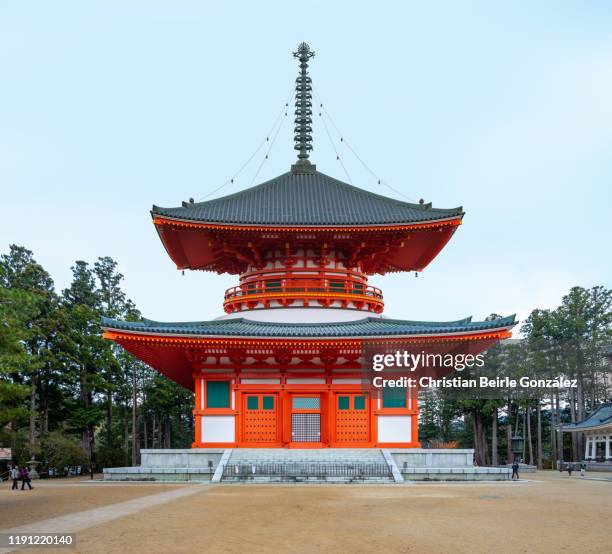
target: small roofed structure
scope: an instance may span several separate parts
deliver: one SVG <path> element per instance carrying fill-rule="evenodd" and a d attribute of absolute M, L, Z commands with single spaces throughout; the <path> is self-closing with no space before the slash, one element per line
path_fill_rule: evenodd
<path fill-rule="evenodd" d="M 565 432 L 584 432 L 586 440 L 585 454 L 584 458 L 588 461 L 612 462 L 612 403 L 605 403 L 596 408 L 598 409 L 582 421 L 562 426 L 561 430 Z"/>

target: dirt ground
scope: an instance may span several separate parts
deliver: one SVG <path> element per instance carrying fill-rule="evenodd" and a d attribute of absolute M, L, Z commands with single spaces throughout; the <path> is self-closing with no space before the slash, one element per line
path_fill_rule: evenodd
<path fill-rule="evenodd" d="M 182 485 L 159 485 L 137 484 L 127 486 L 101 483 L 97 484 L 90 484 L 82 477 L 77 478 L 33 481 L 34 490 L 11 491 L 12 481 L 2 483 L 0 489 L 0 528 L 5 529 L 45 519 L 111 504 L 176 488 Z"/>
<path fill-rule="evenodd" d="M 553 472 L 524 475 L 533 482 L 522 483 L 430 484 L 380 486 L 201 485 L 202 491 L 188 497 L 156 506 L 112 522 L 88 528 L 77 533 L 77 552 L 89 553 L 140 552 L 349 552 L 420 552 L 443 553 L 482 552 L 543 553 L 565 551 L 581 553 L 609 551 L 612 514 L 612 482 L 586 480 Z M 100 498 L 102 503 L 169 489 L 163 485 L 134 485 L 125 487 L 110 484 L 88 487 L 82 484 L 70 497 L 77 506 L 81 506 L 81 497 Z M 65 499 L 66 491 L 59 488 L 38 491 L 52 501 L 45 503 L 48 518 L 58 514 L 55 499 Z M 21 523 L 30 518 L 29 511 L 15 501 L 11 507 Z M 4 513 L 2 527 L 7 528 Z"/>

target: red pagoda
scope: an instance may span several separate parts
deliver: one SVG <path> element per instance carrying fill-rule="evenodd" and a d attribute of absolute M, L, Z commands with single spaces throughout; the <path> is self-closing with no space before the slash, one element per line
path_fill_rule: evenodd
<path fill-rule="evenodd" d="M 310 162 L 312 111 L 311 81 L 307 65 L 314 52 L 303 42 L 296 53 L 301 69 L 296 81 L 295 146 L 299 158 L 287 173 L 232 195 L 200 203 L 191 201 L 176 208 L 152 207 L 153 222 L 166 251 L 178 268 L 239 275 L 239 283 L 226 291 L 223 303 L 225 315 L 209 322 L 163 323 L 146 319 L 136 322 L 103 319 L 104 337 L 114 341 L 170 379 L 195 392 L 195 447 L 419 447 L 417 389 L 392 388 L 376 391 L 362 387 L 364 352 L 368 347 L 397 348 L 440 353 L 480 353 L 500 339 L 510 338 L 515 316 L 488 321 L 423 322 L 384 318 L 383 291 L 368 284 L 368 276 L 397 271 L 421 271 L 434 259 L 462 223 L 463 208 L 439 209 L 427 204 L 413 204 L 374 194 L 323 174 Z"/>

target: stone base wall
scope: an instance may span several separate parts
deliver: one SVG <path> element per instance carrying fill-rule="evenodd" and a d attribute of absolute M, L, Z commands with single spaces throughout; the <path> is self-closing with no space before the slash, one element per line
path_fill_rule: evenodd
<path fill-rule="evenodd" d="M 141 450 L 141 466 L 155 468 L 171 468 L 182 467 L 187 468 L 191 467 L 204 468 L 213 467 L 213 472 L 220 460 L 225 449 L 221 448 L 194 448 L 192 449 L 151 449 Z"/>
<path fill-rule="evenodd" d="M 588 461 L 587 464 L 587 471 L 602 472 L 612 472 L 612 461 L 608 462 L 592 462 Z M 576 463 L 575 466 L 577 471 L 580 471 L 579 464 Z"/>
<path fill-rule="evenodd" d="M 402 470 L 402 474 L 405 480 L 410 481 L 507 481 L 511 479 L 511 471 L 505 468 L 489 467 L 467 467 L 465 468 L 417 468 Z"/>
<path fill-rule="evenodd" d="M 405 467 L 410 468 L 433 467 L 454 468 L 473 467 L 474 463 L 474 449 L 388 449 L 400 470 Z"/>

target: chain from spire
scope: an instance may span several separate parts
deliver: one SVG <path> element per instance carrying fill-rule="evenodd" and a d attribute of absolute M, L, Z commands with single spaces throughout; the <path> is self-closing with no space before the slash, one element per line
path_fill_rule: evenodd
<path fill-rule="evenodd" d="M 300 73 L 296 80 L 295 118 L 294 139 L 295 142 L 294 149 L 298 151 L 298 160 L 296 164 L 292 166 L 292 171 L 313 171 L 316 167 L 309 162 L 309 154 L 312 149 L 312 81 L 308 74 L 308 62 L 315 54 L 306 42 L 302 42 L 293 56 L 299 60 L 300 69 Z"/>

